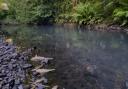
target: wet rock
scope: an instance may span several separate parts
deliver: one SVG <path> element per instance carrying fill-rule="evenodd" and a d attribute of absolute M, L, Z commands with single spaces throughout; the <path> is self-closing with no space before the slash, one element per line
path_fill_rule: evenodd
<path fill-rule="evenodd" d="M 18 88 L 19 89 L 23 89 L 23 85 L 19 85 Z"/>
<path fill-rule="evenodd" d="M 16 79 L 15 81 L 15 85 L 20 85 L 21 82 L 20 79 Z"/>
<path fill-rule="evenodd" d="M 23 64 L 23 69 L 33 68 L 32 67 L 32 65 L 30 64 L 25 64 L 24 66 Z"/>
<path fill-rule="evenodd" d="M 10 88 L 9 88 L 9 84 L 5 84 L 7 85 L 3 86 L 3 89 L 12 89 Z"/>
<path fill-rule="evenodd" d="M 44 89 L 50 86 L 43 85 L 39 83 L 40 84 L 36 84 L 36 89 Z"/>
<path fill-rule="evenodd" d="M 11 64 L 8 64 L 9 69 L 12 70 L 13 68 L 13 64 L 9 63 Z"/>
<path fill-rule="evenodd" d="M 29 75 L 25 73 L 28 73 L 28 69 L 33 67 L 32 66 L 32 65 L 28 63 L 28 62 L 27 58 L 28 60 L 29 55 L 32 51 L 34 49 L 30 49 L 26 51 L 21 53 L 17 51 L 15 46 L 12 45 L 14 44 L 9 44 L 8 42 L 4 42 L 3 40 L 1 41 L 0 39 L 0 89 L 30 89 L 31 85 L 27 85 L 29 86 L 27 87 L 24 85 L 21 84 L 27 79 L 25 78 Z M 43 74 L 56 70 L 54 69 L 41 69 L 45 66 L 44 65 L 48 63 L 48 61 L 53 59 L 54 58 L 49 58 L 38 56 L 36 56 L 31 59 L 33 61 L 40 61 L 41 66 L 40 66 L 36 68 L 32 71 L 32 83 L 36 88 L 37 89 L 47 89 L 45 88 L 50 86 L 41 85 L 43 84 L 41 83 L 48 83 L 48 80 L 43 76 L 40 75 L 45 75 Z M 40 77 L 43 77 L 39 79 L 38 79 Z M 38 76 L 38 77 L 37 79 L 37 74 Z"/>
<path fill-rule="evenodd" d="M 2 84 L 0 84 L 0 89 L 2 89 Z"/>
<path fill-rule="evenodd" d="M 0 78 L 6 77 L 6 74 L 0 74 Z"/>
<path fill-rule="evenodd" d="M 2 78 L 0 78 L 0 81 L 2 81 Z"/>
<path fill-rule="evenodd" d="M 12 79 L 9 78 L 8 82 L 9 80 L 9 89 L 12 89 L 14 87 L 15 81 L 16 80 Z"/>
<path fill-rule="evenodd" d="M 38 84 L 37 87 L 37 89 L 44 89 L 45 87 L 44 88 L 42 84 Z"/>
<path fill-rule="evenodd" d="M 27 63 L 26 59 L 25 61 L 24 59 L 28 58 L 21 53 L 17 53 L 16 48 L 16 47 L 11 44 L 5 43 L 3 42 L 5 41 L 1 42 L 0 43 L 0 65 L 1 63 L 0 68 L 0 89 L 23 89 L 21 83 L 22 82 L 26 79 L 25 76 L 26 76 L 25 71 L 26 73 L 26 69 L 30 68 L 32 65 Z"/>

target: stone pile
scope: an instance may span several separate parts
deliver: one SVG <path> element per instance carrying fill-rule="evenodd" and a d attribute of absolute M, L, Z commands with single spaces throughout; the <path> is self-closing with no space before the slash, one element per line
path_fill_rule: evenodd
<path fill-rule="evenodd" d="M 45 69 L 44 66 L 49 63 L 47 62 L 51 60 L 54 58 L 49 58 L 38 56 L 32 57 L 31 60 L 29 60 L 30 54 L 31 54 L 33 49 L 29 49 L 26 51 L 22 52 L 18 52 L 16 48 L 17 47 L 13 45 L 12 40 L 11 43 L 7 40 L 0 39 L 0 89 L 46 89 L 47 87 L 51 88 L 48 86 L 42 84 L 47 84 L 48 82 L 48 80 L 43 76 L 47 73 L 56 70 L 54 69 Z M 35 69 L 30 62 L 39 62 L 39 66 L 35 66 Z M 57 86 L 55 86 L 51 89 L 57 89 Z M 29 75 L 30 77 L 29 81 L 27 80 Z M 25 81 L 28 81 L 27 85 L 26 83 L 25 85 Z M 28 70 L 30 73 L 32 74 L 28 74 Z"/>
<path fill-rule="evenodd" d="M 32 66 L 32 65 L 28 63 L 28 56 L 25 55 L 28 55 L 31 50 L 31 49 L 26 51 L 26 52 L 21 53 L 17 52 L 16 48 L 17 47 L 13 45 L 8 43 L 9 42 L 6 42 L 1 39 L 0 42 L 0 89 L 23 89 L 23 85 L 22 85 L 25 79 L 26 79 L 27 69 L 31 68 Z"/>

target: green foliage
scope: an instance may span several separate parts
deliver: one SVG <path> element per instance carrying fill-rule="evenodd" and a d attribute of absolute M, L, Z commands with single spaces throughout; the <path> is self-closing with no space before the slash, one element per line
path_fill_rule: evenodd
<path fill-rule="evenodd" d="M 102 20 L 102 16 L 101 18 L 102 14 L 100 12 L 102 11 L 101 7 L 101 3 L 100 2 L 94 3 L 86 2 L 85 4 L 81 3 L 77 5 L 75 9 L 75 13 L 73 15 L 73 19 L 77 22 L 79 22 L 79 24 L 87 24 L 88 23 L 89 24 L 98 23 Z"/>
<path fill-rule="evenodd" d="M 9 7 L 10 9 L 9 13 L 8 18 L 12 19 L 16 19 L 18 22 L 23 23 L 37 23 L 43 21 L 47 18 L 51 16 L 52 15 L 52 11 L 48 9 L 51 8 L 47 5 L 45 5 L 45 1 L 37 0 L 11 0 L 9 1 L 10 5 Z"/>
<path fill-rule="evenodd" d="M 0 11 L 0 20 L 1 20 L 5 19 L 7 15 L 7 11 Z"/>
<path fill-rule="evenodd" d="M 52 22 L 62 22 L 60 23 L 67 22 L 83 24 L 95 24 L 100 23 L 104 21 L 110 20 L 109 22 L 113 23 L 118 23 L 121 25 L 127 25 L 128 21 L 128 16 L 127 18 L 128 10 L 128 0 L 63 0 L 65 1 L 59 0 L 6 0 L 9 6 L 9 11 L 0 11 L 0 19 L 2 19 L 6 18 L 5 22 L 6 21 L 15 21 L 19 23 L 27 24 L 31 23 L 32 24 L 38 24 Z M 3 1 L 4 0 L 0 0 L 1 1 Z"/>
<path fill-rule="evenodd" d="M 128 24 L 128 10 L 125 10 L 121 8 L 116 8 L 118 9 L 115 9 L 113 13 L 113 17 L 114 21 L 119 23 L 123 25 L 124 25 Z"/>
<path fill-rule="evenodd" d="M 108 18 L 107 17 L 112 15 L 113 12 L 116 7 L 117 3 L 113 1 L 111 1 L 107 3 L 106 1 L 106 5 L 104 4 L 103 3 L 104 7 L 104 10 L 103 15 L 104 13 L 104 18 Z"/>

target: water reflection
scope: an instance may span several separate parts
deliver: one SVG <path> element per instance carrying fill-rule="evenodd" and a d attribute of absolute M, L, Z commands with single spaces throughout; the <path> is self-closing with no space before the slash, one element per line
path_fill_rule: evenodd
<path fill-rule="evenodd" d="M 57 70 L 55 76 L 54 74 L 55 79 L 54 79 L 59 85 L 63 86 L 67 89 L 123 89 L 124 83 L 128 78 L 128 69 L 127 71 L 128 63 L 128 59 L 127 61 L 128 55 L 127 56 L 128 50 L 128 39 L 127 35 L 122 34 L 118 33 L 87 31 L 81 29 L 68 27 L 56 26 L 42 26 L 38 27 L 34 26 L 7 26 L 9 27 L 4 26 L 1 30 L 8 32 L 14 41 L 14 43 L 16 43 L 24 48 L 28 48 L 34 46 L 38 47 L 38 54 L 41 55 L 47 56 L 51 56 L 55 58 L 55 62 L 53 65 L 56 69 Z M 96 66 L 96 72 L 98 77 L 94 77 L 88 76 L 86 74 L 86 65 L 89 64 Z"/>

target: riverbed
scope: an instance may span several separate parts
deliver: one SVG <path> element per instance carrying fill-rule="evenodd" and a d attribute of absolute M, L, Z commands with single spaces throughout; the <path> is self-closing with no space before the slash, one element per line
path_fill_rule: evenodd
<path fill-rule="evenodd" d="M 92 31 L 93 30 L 83 29 L 78 27 L 70 26 L 60 26 L 47 25 L 43 26 L 2 26 L 1 29 L 8 38 L 12 38 L 15 44 L 23 49 L 31 48 L 32 47 L 36 47 L 37 49 L 36 54 L 40 55 L 41 56 L 52 57 L 55 59 L 54 60 L 50 65 L 57 70 L 53 73 L 49 74 L 49 80 L 51 85 L 55 85 L 56 84 L 67 89 L 126 89 L 126 88 L 125 84 L 128 79 L 128 35 L 124 33 L 114 32 Z M 92 74 L 88 74 L 87 72 L 87 68 L 89 65 L 91 69 Z"/>

